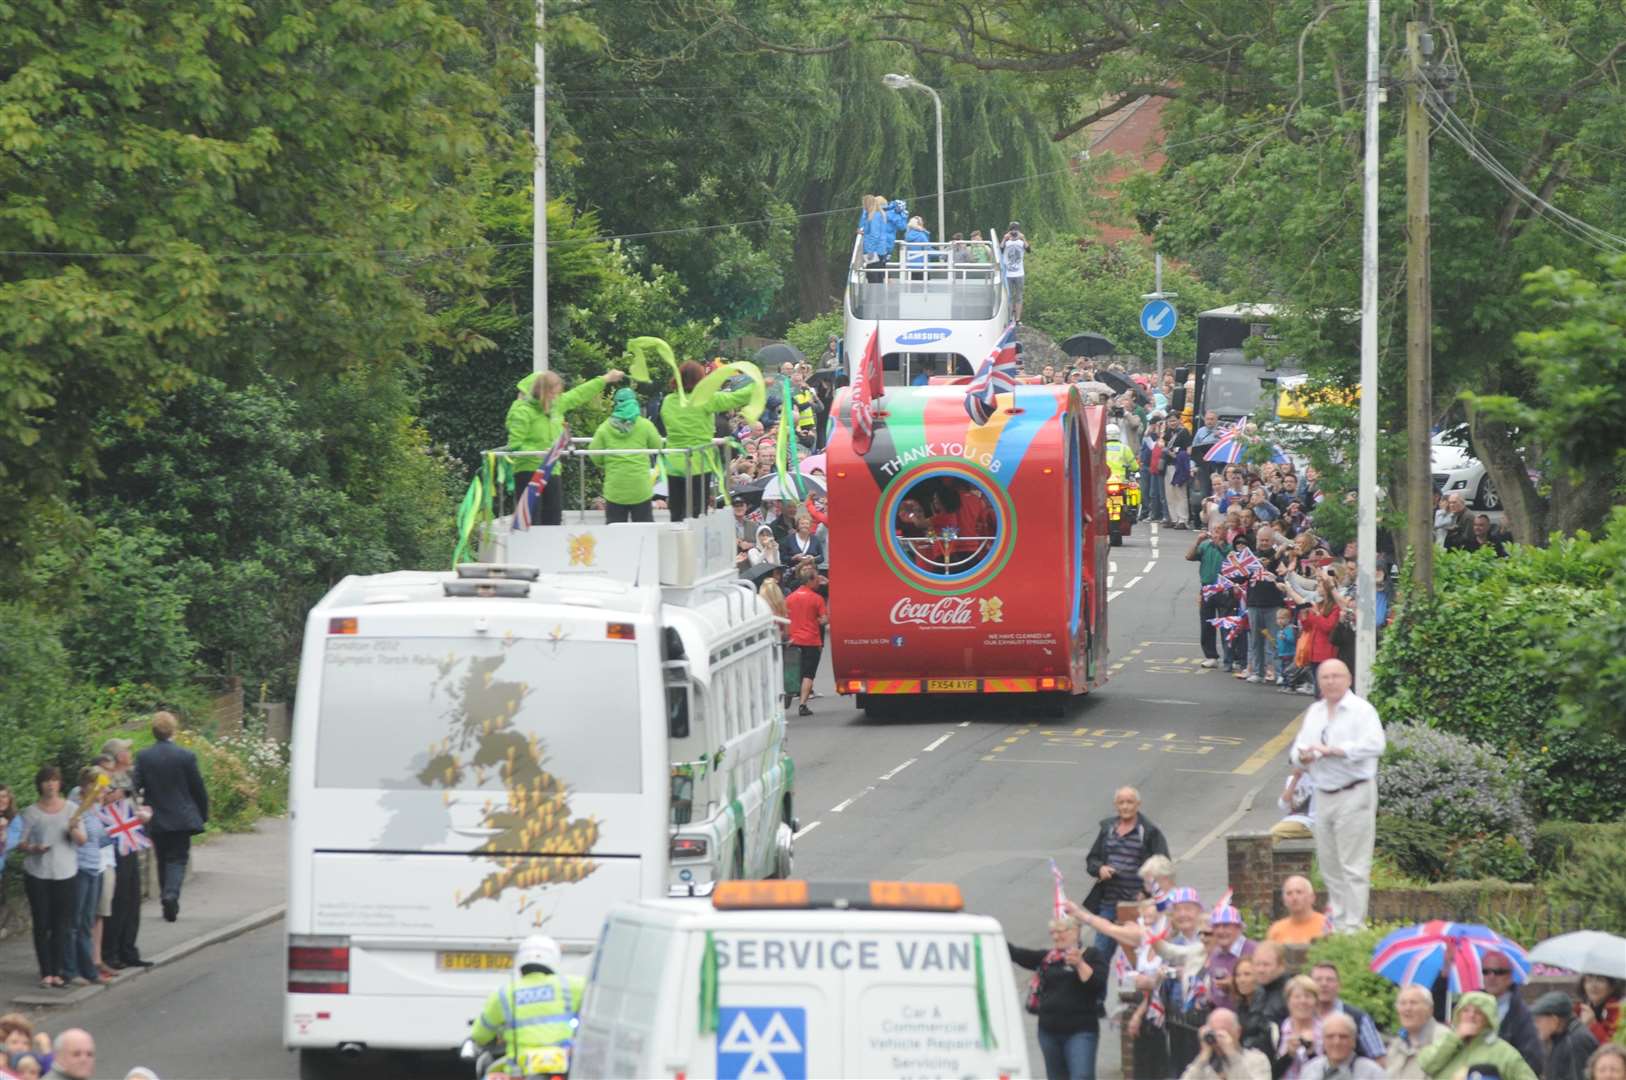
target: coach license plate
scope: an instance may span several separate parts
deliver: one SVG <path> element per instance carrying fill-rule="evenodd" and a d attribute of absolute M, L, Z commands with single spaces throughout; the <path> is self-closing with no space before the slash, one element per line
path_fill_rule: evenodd
<path fill-rule="evenodd" d="M 470 951 L 437 952 L 437 965 L 440 970 L 484 971 L 489 970 L 506 970 L 511 967 L 512 959 L 510 954 L 502 952 Z"/>
<path fill-rule="evenodd" d="M 927 685 L 928 692 L 976 692 L 978 688 L 978 680 L 974 679 L 929 679 Z"/>

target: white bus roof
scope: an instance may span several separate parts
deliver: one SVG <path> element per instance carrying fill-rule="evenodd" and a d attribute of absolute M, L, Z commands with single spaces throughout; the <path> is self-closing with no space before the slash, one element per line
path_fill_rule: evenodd
<path fill-rule="evenodd" d="M 1247 318 L 1273 318 L 1279 313 L 1278 305 L 1271 304 L 1248 304 L 1244 303 L 1225 306 L 1200 312 L 1198 317 Z"/>

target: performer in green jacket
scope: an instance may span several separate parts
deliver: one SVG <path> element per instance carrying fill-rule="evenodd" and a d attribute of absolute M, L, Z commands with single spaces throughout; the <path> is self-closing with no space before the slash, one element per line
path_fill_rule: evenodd
<path fill-rule="evenodd" d="M 593 461 L 604 470 L 605 523 L 653 522 L 652 504 L 653 480 L 650 455 L 627 453 L 592 457 Z M 657 452 L 662 448 L 662 439 L 654 424 L 642 415 L 635 391 L 623 386 L 616 391 L 612 415 L 597 428 L 590 445 L 590 450 L 647 450 Z"/>
<path fill-rule="evenodd" d="M 623 381 L 624 372 L 613 368 L 603 376 L 587 379 L 566 392 L 562 378 L 556 372 L 548 371 L 528 375 L 517 383 L 519 395 L 507 412 L 508 450 L 527 454 L 513 460 L 515 492 L 523 492 L 544 455 L 552 448 L 563 430 L 565 414 L 596 396 L 607 386 Z M 534 523 L 544 525 L 562 524 L 562 483 L 550 482 L 542 492 L 540 511 Z"/>
<path fill-rule="evenodd" d="M 687 455 L 675 451 L 708 445 L 716 436 L 715 415 L 746 406 L 757 390 L 749 385 L 736 390 L 716 392 L 699 404 L 675 394 L 667 394 L 660 409 L 667 436 L 666 470 L 668 475 L 668 503 L 672 521 L 702 516 L 710 506 L 712 474 L 717 470 L 717 456 L 714 447 Z M 685 396 L 691 392 L 706 374 L 705 368 L 697 361 L 685 361 L 678 369 L 677 377 Z"/>

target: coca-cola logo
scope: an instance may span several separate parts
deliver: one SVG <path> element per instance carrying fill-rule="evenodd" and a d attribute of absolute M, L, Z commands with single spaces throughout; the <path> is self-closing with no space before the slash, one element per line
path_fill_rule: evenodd
<path fill-rule="evenodd" d="M 973 616 L 977 609 L 975 597 L 945 597 L 930 601 L 918 601 L 909 597 L 903 597 L 896 601 L 890 612 L 890 621 L 895 625 L 958 627 L 972 625 Z"/>

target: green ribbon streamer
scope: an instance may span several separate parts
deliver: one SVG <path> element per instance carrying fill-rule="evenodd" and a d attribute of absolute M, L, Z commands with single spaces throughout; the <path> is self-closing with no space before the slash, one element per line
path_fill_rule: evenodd
<path fill-rule="evenodd" d="M 776 435 L 776 446 L 775 461 L 781 497 L 794 493 L 796 501 L 805 501 L 806 490 L 798 470 L 799 445 L 794 435 L 793 426 L 794 407 L 792 403 L 792 386 L 789 378 L 781 375 L 782 391 L 782 403 Z"/>
<path fill-rule="evenodd" d="M 740 361 L 722 365 L 701 379 L 689 394 L 689 403 L 701 407 L 720 391 L 726 382 L 738 375 L 746 375 L 751 381 L 752 394 L 748 402 L 739 411 L 747 421 L 755 421 L 760 417 L 766 406 L 766 384 L 764 376 L 757 366 L 749 362 Z"/>
<path fill-rule="evenodd" d="M 651 376 L 648 366 L 651 356 L 667 365 L 671 370 L 675 383 L 675 392 L 680 402 L 686 402 L 685 394 L 678 373 L 678 363 L 670 345 L 658 337 L 646 336 L 629 340 L 626 351 L 630 357 L 629 372 L 634 381 L 645 383 L 661 381 Z"/>
<path fill-rule="evenodd" d="M 457 511 L 456 522 L 458 533 L 458 540 L 451 560 L 453 569 L 463 560 L 470 550 L 470 540 L 480 518 L 482 504 L 487 501 L 484 476 L 478 472 L 470 483 Z"/>
<path fill-rule="evenodd" d="M 973 936 L 977 1002 L 982 1045 L 985 1050 L 998 1048 L 990 1018 L 980 933 Z"/>
<path fill-rule="evenodd" d="M 713 932 L 708 929 L 701 964 L 699 994 L 699 1034 L 716 1034 L 719 1024 L 718 993 L 718 966 Z"/>

